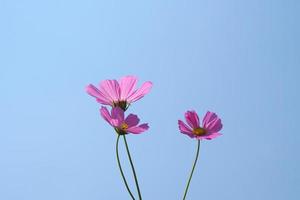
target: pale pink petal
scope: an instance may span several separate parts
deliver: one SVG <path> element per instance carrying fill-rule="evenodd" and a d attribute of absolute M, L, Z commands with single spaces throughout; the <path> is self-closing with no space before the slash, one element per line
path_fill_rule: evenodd
<path fill-rule="evenodd" d="M 111 114 L 112 118 L 117 120 L 118 122 L 117 126 L 120 126 L 124 121 L 124 110 L 123 110 L 119 107 L 113 107 L 111 111 Z"/>
<path fill-rule="evenodd" d="M 149 129 L 149 128 L 148 124 L 141 124 L 141 125 L 128 128 L 126 131 L 134 134 L 139 134 Z"/>
<path fill-rule="evenodd" d="M 125 122 L 127 124 L 129 128 L 132 127 L 136 126 L 139 122 L 140 121 L 137 115 L 131 114 L 130 114 L 126 117 Z"/>
<path fill-rule="evenodd" d="M 185 118 L 189 126 L 193 128 L 199 128 L 200 126 L 199 122 L 199 118 L 196 112 L 194 111 L 187 111 L 185 114 Z"/>
<path fill-rule="evenodd" d="M 119 82 L 120 90 L 120 100 L 127 100 L 128 97 L 132 95 L 135 89 L 137 81 L 138 81 L 137 77 L 133 76 L 124 76 L 126 77 L 122 77 Z"/>
<path fill-rule="evenodd" d="M 103 118 L 108 122 L 110 123 L 111 119 L 112 119 L 109 112 L 106 107 L 102 106 L 100 109 L 100 113 Z"/>
<path fill-rule="evenodd" d="M 208 122 L 209 123 L 216 118 L 217 118 L 217 115 L 215 113 L 208 111 L 207 112 L 203 119 L 203 127 L 207 127 Z"/>
<path fill-rule="evenodd" d="M 127 100 L 130 104 L 131 103 L 140 99 L 145 95 L 150 92 L 151 89 L 153 84 L 151 83 L 153 82 L 148 81 L 146 82 L 137 90 L 130 96 L 129 96 Z"/>
<path fill-rule="evenodd" d="M 195 137 L 192 131 L 183 121 L 179 120 L 178 121 L 179 129 L 181 133 L 185 134 L 192 138 L 193 138 Z"/>
<path fill-rule="evenodd" d="M 117 124 L 117 120 L 113 119 L 110 114 L 106 107 L 102 106 L 100 110 L 100 113 L 101 115 L 110 125 L 115 127 Z"/>
<path fill-rule="evenodd" d="M 118 82 L 115 80 L 105 80 L 100 83 L 100 90 L 105 97 L 110 100 L 111 104 L 112 106 L 114 101 L 115 102 L 119 101 L 120 93 L 120 88 Z"/>
<path fill-rule="evenodd" d="M 94 85 L 90 84 L 87 86 L 86 87 L 86 92 L 90 95 L 96 98 L 97 102 L 102 103 L 100 104 L 110 105 L 110 103 L 109 99 L 106 98 Z"/>

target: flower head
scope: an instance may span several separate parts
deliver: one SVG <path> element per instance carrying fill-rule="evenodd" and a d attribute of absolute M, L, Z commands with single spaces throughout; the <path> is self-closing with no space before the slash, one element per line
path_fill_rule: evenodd
<path fill-rule="evenodd" d="M 105 80 L 100 83 L 98 88 L 91 84 L 89 84 L 86 88 L 87 93 L 92 96 L 96 98 L 97 102 L 105 105 L 109 105 L 113 107 L 120 107 L 124 110 L 126 110 L 127 106 L 132 103 L 140 99 L 145 95 L 150 92 L 152 86 L 152 82 L 148 81 L 144 83 L 139 89 L 136 89 L 136 85 L 138 80 L 136 76 L 123 76 L 119 81 L 115 80 Z"/>
<path fill-rule="evenodd" d="M 185 113 L 185 117 L 187 124 L 180 120 L 178 120 L 178 124 L 179 126 L 180 132 L 187 135 L 192 138 L 200 139 L 206 139 L 210 140 L 217 137 L 221 135 L 222 134 L 218 132 L 222 129 L 222 125 L 221 120 L 215 113 L 208 111 L 204 117 L 202 122 L 202 126 L 200 126 L 200 123 L 198 115 L 195 111 L 188 111 Z"/>
<path fill-rule="evenodd" d="M 140 121 L 137 115 L 131 114 L 130 114 L 125 118 L 124 114 L 124 110 L 119 107 L 113 107 L 110 114 L 106 107 L 102 106 L 100 110 L 101 115 L 110 125 L 114 127 L 118 134 L 126 134 L 128 133 L 139 134 L 147 130 L 148 130 L 149 127 L 147 123 L 142 124 L 138 125 L 139 121 Z"/>

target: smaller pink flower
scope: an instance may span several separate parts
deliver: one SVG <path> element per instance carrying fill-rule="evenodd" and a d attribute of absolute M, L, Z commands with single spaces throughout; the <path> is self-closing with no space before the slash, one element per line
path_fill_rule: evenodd
<path fill-rule="evenodd" d="M 125 118 L 124 114 L 124 110 L 119 107 L 113 107 L 111 110 L 111 114 L 106 107 L 102 106 L 100 110 L 101 115 L 110 125 L 114 127 L 118 134 L 126 134 L 128 133 L 139 134 L 149 129 L 149 127 L 147 123 L 142 124 L 138 125 L 138 124 L 140 120 L 137 115 L 131 114 L 130 114 Z"/>
<path fill-rule="evenodd" d="M 124 110 L 126 110 L 129 104 L 138 100 L 145 96 L 148 92 L 149 93 L 152 87 L 152 82 L 148 81 L 142 84 L 141 88 L 136 89 L 138 78 L 130 75 L 122 77 L 119 81 L 115 80 L 105 80 L 100 83 L 98 88 L 90 83 L 86 88 L 87 93 L 92 96 L 96 98 L 97 102 L 105 105 L 109 105 L 113 107 L 119 106 Z"/>
<path fill-rule="evenodd" d="M 215 113 L 208 111 L 204 117 L 202 122 L 202 126 L 201 128 L 200 123 L 198 115 L 195 111 L 188 111 L 185 113 L 185 117 L 187 124 L 180 120 L 178 120 L 178 124 L 179 126 L 180 132 L 187 135 L 192 138 L 195 138 L 199 140 L 204 139 L 210 140 L 219 136 L 223 134 L 218 132 L 222 129 L 222 125 L 221 120 Z"/>

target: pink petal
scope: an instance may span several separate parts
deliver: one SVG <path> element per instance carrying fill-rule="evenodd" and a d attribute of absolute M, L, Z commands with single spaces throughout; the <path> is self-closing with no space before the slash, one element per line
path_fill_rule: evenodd
<path fill-rule="evenodd" d="M 207 127 L 208 122 L 209 123 L 216 118 L 217 118 L 217 115 L 215 113 L 208 111 L 207 112 L 203 119 L 203 127 Z"/>
<path fill-rule="evenodd" d="M 222 126 L 221 119 L 217 118 L 215 120 L 207 124 L 207 128 L 204 129 L 207 129 L 208 132 L 213 133 L 219 132 L 222 128 Z"/>
<path fill-rule="evenodd" d="M 126 77 L 122 77 L 119 82 L 120 88 L 120 100 L 127 100 L 128 97 L 132 95 L 135 89 L 137 81 L 138 81 L 137 77 L 133 76 L 124 76 Z"/>
<path fill-rule="evenodd" d="M 151 89 L 153 84 L 151 83 L 153 82 L 148 81 L 146 82 L 137 90 L 130 96 L 129 96 L 127 100 L 130 104 L 131 103 L 140 99 L 145 95 L 150 92 Z"/>
<path fill-rule="evenodd" d="M 199 118 L 196 112 L 194 111 L 187 111 L 185 114 L 185 118 L 189 126 L 193 128 L 197 128 L 200 127 L 199 120 Z"/>
<path fill-rule="evenodd" d="M 124 121 L 124 110 L 123 110 L 119 107 L 113 107 L 111 111 L 111 114 L 112 118 L 117 120 L 118 121 L 118 125 L 116 126 L 120 126 Z"/>
<path fill-rule="evenodd" d="M 106 98 L 94 85 L 90 84 L 87 86 L 86 87 L 86 92 L 90 95 L 96 98 L 97 101 L 102 104 L 109 105 L 110 105 L 110 103 L 109 99 Z"/>
<path fill-rule="evenodd" d="M 117 120 L 113 119 L 109 113 L 109 112 L 106 107 L 102 106 L 100 110 L 100 113 L 101 115 L 110 125 L 115 127 L 117 124 Z"/>
<path fill-rule="evenodd" d="M 149 129 L 149 128 L 148 124 L 141 124 L 141 125 L 128 128 L 127 131 L 128 132 L 135 134 L 139 134 Z"/>
<path fill-rule="evenodd" d="M 140 121 L 137 115 L 131 114 L 130 114 L 126 117 L 125 122 L 127 124 L 129 128 L 132 127 L 136 126 L 139 122 Z"/>
<path fill-rule="evenodd" d="M 192 138 L 193 138 L 195 137 L 192 131 L 183 121 L 179 120 L 178 121 L 179 129 L 181 133 L 185 134 Z"/>
<path fill-rule="evenodd" d="M 198 139 L 205 139 L 210 140 L 222 135 L 223 134 L 218 133 L 214 133 L 209 135 L 204 136 L 200 136 L 196 138 Z"/>
<path fill-rule="evenodd" d="M 112 106 L 114 101 L 115 102 L 119 101 L 120 93 L 120 88 L 118 82 L 115 80 L 105 80 L 100 83 L 100 90 L 105 97 L 111 102 L 111 104 Z"/>

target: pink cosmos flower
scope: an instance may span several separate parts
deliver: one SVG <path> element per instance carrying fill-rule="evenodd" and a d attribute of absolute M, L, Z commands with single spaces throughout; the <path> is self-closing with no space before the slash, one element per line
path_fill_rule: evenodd
<path fill-rule="evenodd" d="M 185 114 L 185 118 L 187 123 L 186 125 L 183 121 L 179 120 L 178 121 L 179 128 L 181 133 L 185 134 L 192 138 L 195 138 L 199 140 L 204 139 L 210 140 L 219 136 L 223 134 L 218 132 L 222 129 L 222 125 L 221 120 L 215 113 L 208 111 L 204 117 L 202 123 L 202 128 L 200 125 L 199 118 L 196 112 L 194 111 L 187 111 Z"/>
<path fill-rule="evenodd" d="M 140 121 L 137 115 L 131 114 L 129 114 L 125 119 L 124 114 L 124 110 L 119 107 L 113 107 L 110 114 L 106 107 L 102 106 L 100 110 L 101 115 L 110 125 L 114 127 L 118 134 L 126 134 L 128 133 L 139 134 L 149 129 L 149 127 L 147 123 L 138 125 L 139 121 Z"/>
<path fill-rule="evenodd" d="M 140 99 L 145 95 L 150 92 L 150 91 L 152 87 L 152 82 L 148 81 L 143 84 L 139 89 L 136 89 L 136 85 L 138 80 L 138 78 L 134 76 L 123 76 L 119 81 L 115 80 L 105 80 L 100 83 L 99 88 L 98 88 L 91 84 L 89 84 L 86 88 L 87 93 L 92 96 L 96 98 L 97 102 L 98 102 L 105 105 L 110 105 L 113 107 L 119 106 L 120 107 L 124 110 L 126 110 L 128 105 Z"/>

